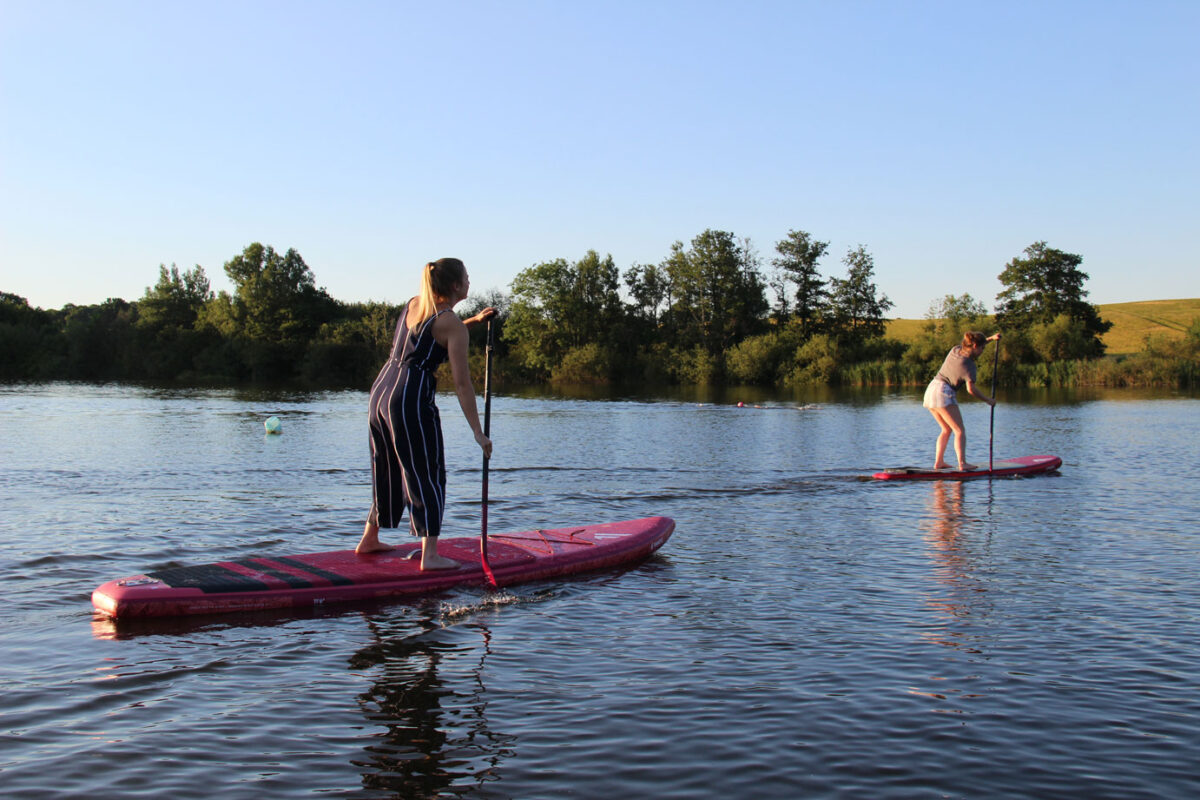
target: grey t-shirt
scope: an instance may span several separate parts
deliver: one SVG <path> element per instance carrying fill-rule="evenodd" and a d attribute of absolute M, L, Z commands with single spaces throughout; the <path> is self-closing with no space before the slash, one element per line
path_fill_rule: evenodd
<path fill-rule="evenodd" d="M 965 380 L 969 380 L 974 383 L 976 379 L 976 365 L 973 359 L 963 354 L 961 345 L 956 345 L 947 355 L 937 375 L 941 379 L 957 390 Z"/>

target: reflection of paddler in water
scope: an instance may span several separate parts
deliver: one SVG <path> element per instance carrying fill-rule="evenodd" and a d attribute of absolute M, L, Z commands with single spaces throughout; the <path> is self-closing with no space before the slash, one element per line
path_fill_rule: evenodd
<path fill-rule="evenodd" d="M 931 556 L 937 566 L 937 581 L 948 590 L 944 595 L 930 597 L 929 605 L 955 618 L 962 618 L 969 614 L 976 593 L 981 590 L 970 577 L 971 567 L 964 547 L 965 543 L 962 532 L 965 484 L 958 481 L 934 481 L 930 486 L 929 513 L 925 538 L 930 547 Z M 960 647 L 962 643 L 955 641 L 944 641 L 938 638 L 939 643 Z"/>
<path fill-rule="evenodd" d="M 358 697 L 367 720 L 386 729 L 382 735 L 372 737 L 366 748 L 367 758 L 355 764 L 363 769 L 363 788 L 391 792 L 398 798 L 440 798 L 452 786 L 468 792 L 496 779 L 494 770 L 509 751 L 507 741 L 487 728 L 482 671 L 490 634 L 486 627 L 476 623 L 469 628 L 481 630 L 484 638 L 478 665 L 469 669 L 476 684 L 473 691 L 449 684 L 438 674 L 445 658 L 450 672 L 464 672 L 457 658 L 465 648 L 445 640 L 459 637 L 469 626 L 459 625 L 444 628 L 428 620 L 420 620 L 425 630 L 411 635 L 388 629 L 387 624 L 367 619 L 374 641 L 350 657 L 350 668 L 357 671 L 372 669 L 379 672 L 370 689 Z"/>
<path fill-rule="evenodd" d="M 920 626 L 920 636 L 929 642 L 966 655 L 968 659 L 983 652 L 976 621 L 985 588 L 973 577 L 968 538 L 963 532 L 965 483 L 960 481 L 934 481 L 929 486 L 928 513 L 922 523 L 929 554 L 934 564 L 931 589 L 926 594 L 926 602 L 931 610 L 931 620 Z M 962 656 L 954 655 L 945 673 L 930 675 L 928 683 L 910 687 L 908 693 L 936 700 L 938 711 L 965 711 L 963 702 L 977 695 L 975 676 L 962 674 L 954 666 Z"/>
<path fill-rule="evenodd" d="M 394 549 L 379 540 L 379 528 L 397 528 L 407 508 L 411 532 L 422 539 L 421 569 L 456 569 L 460 564 L 437 553 L 437 538 L 440 534 L 445 504 L 446 473 L 440 416 L 435 401 L 437 367 L 449 360 L 458 403 L 485 456 L 491 456 L 493 442 L 483 433 L 468 367 L 468 325 L 479 323 L 496 312 L 488 307 L 465 322 L 450 311 L 468 295 L 470 284 L 465 266 L 459 259 L 446 258 L 424 265 L 420 294 L 408 302 L 397 323 L 391 354 L 379 373 L 371 390 L 369 412 L 373 494 L 372 504 L 357 553 L 366 554 Z"/>
<path fill-rule="evenodd" d="M 958 481 L 938 481 L 932 482 L 929 506 L 931 511 L 928 541 L 937 552 L 953 552 L 960 534 L 962 519 L 964 482 Z"/>

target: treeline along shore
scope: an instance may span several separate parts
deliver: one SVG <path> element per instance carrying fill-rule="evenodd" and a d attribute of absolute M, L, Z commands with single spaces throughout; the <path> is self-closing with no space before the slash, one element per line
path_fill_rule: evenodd
<path fill-rule="evenodd" d="M 1200 299 L 1096 306 L 1088 302 L 1081 257 L 1036 241 L 1000 269 L 1001 290 L 992 310 L 968 294 L 934 297 L 924 320 L 889 320 L 890 300 L 876 289 L 874 258 L 862 245 L 841 257 L 844 274 L 825 276 L 820 269 L 829 245 L 794 229 L 778 242 L 768 263 L 745 238 L 710 228 L 685 244 L 677 241 L 662 262 L 619 268 L 594 250 L 575 261 L 562 258 L 534 265 L 518 273 L 507 290 L 472 296 L 456 310 L 465 317 L 488 305 L 498 308 L 493 372 L 496 382 L 639 385 L 758 385 L 788 388 L 810 385 L 924 385 L 965 330 L 1003 333 L 996 382 L 1004 386 L 1118 386 L 1195 387 L 1200 376 Z M 0 293 L 0 380 L 162 381 L 183 384 L 297 383 L 323 387 L 368 388 L 389 349 L 400 305 L 338 301 L 319 286 L 300 253 L 253 243 L 223 265 L 234 291 L 213 292 L 204 268 L 158 267 L 158 280 L 137 300 L 110 299 L 100 304 L 45 310 L 12 293 Z M 472 369 L 482 373 L 484 328 L 473 329 Z M 979 363 L 981 385 L 990 386 L 994 361 L 991 349 Z"/>

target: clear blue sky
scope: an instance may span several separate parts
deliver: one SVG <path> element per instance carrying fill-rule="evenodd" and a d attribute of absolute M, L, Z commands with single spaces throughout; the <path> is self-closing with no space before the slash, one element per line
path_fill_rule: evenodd
<path fill-rule="evenodd" d="M 821 272 L 842 276 L 844 253 L 862 243 L 875 258 L 877 287 L 896 303 L 893 316 L 922 317 L 937 297 L 968 293 L 992 307 L 1004 264 L 1037 240 L 1082 256 L 1093 303 L 1200 296 L 1200 2 L 970 2 L 804 2 L 588 2 L 569 0 L 482 2 L 80 2 L 0 0 L 0 287 L 44 308 L 141 297 L 162 264 L 204 268 L 216 289 L 229 288 L 222 265 L 253 241 L 300 252 L 328 292 L 340 301 L 401 301 L 414 294 L 417 270 L 426 260 L 452 254 L 467 261 L 475 290 L 506 289 L 519 271 L 541 261 L 610 252 L 620 268 L 664 260 L 672 243 L 715 227 L 750 239 L 768 266 L 776 243 L 794 228 L 831 243 Z"/>

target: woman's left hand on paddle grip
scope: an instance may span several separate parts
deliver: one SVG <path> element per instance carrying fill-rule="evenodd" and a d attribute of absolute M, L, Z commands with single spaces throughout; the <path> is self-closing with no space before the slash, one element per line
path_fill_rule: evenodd
<path fill-rule="evenodd" d="M 481 432 L 475 432 L 475 440 L 480 446 L 484 453 L 485 457 L 490 458 L 492 454 L 493 445 L 491 440 Z"/>

